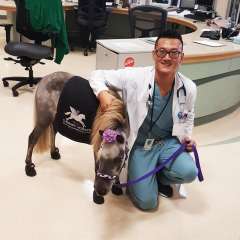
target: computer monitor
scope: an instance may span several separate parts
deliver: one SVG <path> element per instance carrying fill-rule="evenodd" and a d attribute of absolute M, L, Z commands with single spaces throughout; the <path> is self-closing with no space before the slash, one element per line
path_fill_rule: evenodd
<path fill-rule="evenodd" d="M 208 11 L 213 10 L 214 6 L 213 7 L 214 1 L 215 0 L 197 0 L 196 3 L 197 5 L 198 3 L 198 10 L 206 10 Z"/>
<path fill-rule="evenodd" d="M 171 0 L 152 0 L 151 4 L 154 6 L 158 6 L 164 8 L 165 9 L 171 6 Z"/>
<path fill-rule="evenodd" d="M 179 6 L 179 4 L 180 0 L 172 0 L 171 5 L 174 6 Z"/>
<path fill-rule="evenodd" d="M 152 2 L 165 4 L 169 4 L 169 0 L 152 0 Z"/>
<path fill-rule="evenodd" d="M 195 4 L 196 0 L 181 0 L 179 7 L 180 9 L 184 9 L 193 10 L 195 8 Z"/>
<path fill-rule="evenodd" d="M 212 0 L 196 0 L 196 4 L 203 6 L 212 6 L 214 1 Z"/>

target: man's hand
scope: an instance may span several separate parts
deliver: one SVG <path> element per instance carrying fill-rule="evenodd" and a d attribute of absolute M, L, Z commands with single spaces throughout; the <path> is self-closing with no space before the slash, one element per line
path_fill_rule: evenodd
<path fill-rule="evenodd" d="M 193 145 L 197 146 L 196 145 L 196 144 L 195 140 L 194 140 L 189 137 L 185 137 L 182 141 L 183 145 L 185 142 L 186 146 L 186 151 L 191 152 L 192 152 Z"/>
<path fill-rule="evenodd" d="M 111 106 L 112 102 L 115 98 L 115 97 L 111 95 L 108 91 L 104 90 L 105 91 L 101 91 L 98 95 L 98 98 L 100 102 L 100 105 L 101 109 L 103 112 L 106 111 L 109 106 Z"/>

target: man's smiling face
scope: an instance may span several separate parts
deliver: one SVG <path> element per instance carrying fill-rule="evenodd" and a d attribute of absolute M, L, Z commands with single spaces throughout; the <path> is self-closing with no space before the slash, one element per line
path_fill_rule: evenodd
<path fill-rule="evenodd" d="M 183 47 L 181 42 L 179 39 L 165 38 L 160 38 L 157 43 L 155 48 L 153 51 L 153 57 L 155 64 L 156 71 L 161 74 L 175 74 L 178 68 L 182 62 L 184 54 L 183 55 L 182 49 Z"/>

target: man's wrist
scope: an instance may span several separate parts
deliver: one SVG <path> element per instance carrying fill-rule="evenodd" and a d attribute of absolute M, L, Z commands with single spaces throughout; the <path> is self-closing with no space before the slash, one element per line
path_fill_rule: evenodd
<path fill-rule="evenodd" d="M 108 90 L 103 90 L 99 92 L 97 98 L 98 96 L 98 100 L 99 99 L 105 95 L 105 94 L 109 94 Z"/>

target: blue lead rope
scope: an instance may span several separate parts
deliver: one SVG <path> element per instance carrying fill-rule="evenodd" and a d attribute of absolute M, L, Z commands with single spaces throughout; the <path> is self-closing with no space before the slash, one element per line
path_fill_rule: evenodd
<path fill-rule="evenodd" d="M 154 169 L 150 171 L 142 176 L 136 179 L 127 181 L 126 183 L 122 183 L 116 184 L 116 186 L 121 187 L 126 187 L 137 183 L 155 174 L 159 171 L 163 169 L 166 165 L 166 164 L 170 163 L 179 155 L 183 152 L 184 152 L 186 148 L 186 144 L 182 144 L 177 151 L 173 153 L 170 157 L 165 160 L 158 166 Z M 193 151 L 197 168 L 198 168 L 198 178 L 200 182 L 204 180 L 200 165 L 199 156 L 196 148 L 194 144 L 193 147 Z"/>

